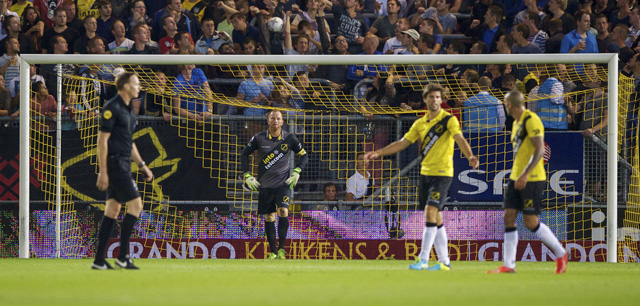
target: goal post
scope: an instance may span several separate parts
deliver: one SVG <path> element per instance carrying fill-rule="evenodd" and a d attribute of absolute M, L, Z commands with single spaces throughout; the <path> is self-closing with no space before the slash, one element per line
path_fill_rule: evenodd
<path fill-rule="evenodd" d="M 252 63 L 261 63 L 277 65 L 307 65 L 311 64 L 324 65 L 380 64 L 391 65 L 433 65 L 446 63 L 455 65 L 484 64 L 582 64 L 588 63 L 607 64 L 608 84 L 618 84 L 618 54 L 538 54 L 516 55 L 404 55 L 400 56 L 378 55 L 349 55 L 345 56 L 333 55 L 305 55 L 301 56 L 283 55 L 191 55 L 187 56 L 177 55 L 53 55 L 24 54 L 20 57 L 20 79 L 22 84 L 30 84 L 29 64 L 103 64 L 124 65 L 185 64 L 208 65 L 244 65 Z M 608 98 L 607 161 L 607 232 L 606 238 L 608 262 L 616 262 L 618 258 L 617 216 L 618 190 L 618 171 L 617 167 L 618 157 L 618 86 L 608 86 Z M 29 258 L 29 182 L 30 172 L 29 168 L 30 146 L 30 113 L 29 109 L 30 86 L 20 86 L 20 93 L 20 179 L 19 254 L 21 258 Z"/>

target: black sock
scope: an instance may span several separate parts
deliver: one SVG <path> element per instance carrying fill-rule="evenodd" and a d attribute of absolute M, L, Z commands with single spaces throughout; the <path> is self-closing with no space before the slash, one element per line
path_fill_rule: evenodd
<path fill-rule="evenodd" d="M 115 224 L 115 219 L 105 216 L 103 216 L 98 233 L 98 244 L 95 257 L 95 262 L 100 263 L 104 262 L 105 258 L 105 253 L 108 241 L 111 236 L 112 231 Z"/>
<path fill-rule="evenodd" d="M 271 250 L 272 254 L 277 252 L 276 243 L 276 237 L 275 222 L 276 221 L 272 222 L 265 221 L 265 231 Z"/>
<path fill-rule="evenodd" d="M 288 217 L 279 217 L 278 223 L 278 227 L 279 249 L 285 249 L 286 237 L 287 239 L 287 234 L 289 227 L 289 221 Z"/>
<path fill-rule="evenodd" d="M 121 230 L 120 245 L 120 250 L 118 258 L 123 261 L 129 253 L 129 240 L 133 229 L 136 222 L 137 222 L 138 218 L 132 215 L 127 213 L 124 217 L 122 226 Z"/>

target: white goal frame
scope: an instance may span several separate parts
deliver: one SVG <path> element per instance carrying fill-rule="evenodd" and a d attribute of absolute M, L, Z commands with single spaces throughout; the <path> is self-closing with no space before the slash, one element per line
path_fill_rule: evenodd
<path fill-rule="evenodd" d="M 258 63 L 282 65 L 298 64 L 303 65 L 311 64 L 326 65 L 383 64 L 425 65 L 444 64 L 557 64 L 588 63 L 607 64 L 608 80 L 608 116 L 609 120 L 607 134 L 607 262 L 617 262 L 617 186 L 618 96 L 618 86 L 610 86 L 618 83 L 618 53 L 607 53 L 605 54 L 498 54 L 480 55 L 401 55 L 397 56 L 383 55 L 211 55 L 61 55 L 25 54 L 20 57 L 20 84 L 30 84 L 29 64 L 134 64 L 149 65 L 153 64 L 242 65 L 249 63 Z M 29 168 L 30 150 L 29 132 L 30 128 L 30 86 L 20 86 L 20 119 L 19 206 L 19 258 L 29 258 L 29 221 L 30 199 L 29 194 L 30 172 Z M 59 256 L 60 234 L 59 219 L 56 220 L 56 252 Z M 61 190 L 57 189 L 57 218 L 59 218 L 61 205 L 59 195 Z M 60 157 L 56 160 L 58 172 L 60 169 Z M 61 103 L 58 103 L 58 117 L 61 112 L 60 107 Z M 60 127 L 60 120 L 58 120 L 58 130 Z M 62 83 L 58 82 L 59 89 Z"/>

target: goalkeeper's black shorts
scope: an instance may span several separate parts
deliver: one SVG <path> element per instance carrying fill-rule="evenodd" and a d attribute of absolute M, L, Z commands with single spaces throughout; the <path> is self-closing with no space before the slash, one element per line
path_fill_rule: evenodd
<path fill-rule="evenodd" d="M 131 173 L 131 162 L 129 158 L 125 158 L 118 156 L 111 156 L 107 158 L 107 171 L 109 179 L 109 185 L 106 192 L 107 196 L 107 199 L 114 199 L 119 203 L 123 204 L 136 198 L 140 197 L 137 185 L 134 180 Z"/>
<path fill-rule="evenodd" d="M 440 176 L 430 176 L 420 175 L 419 194 L 420 210 L 424 210 L 426 205 L 437 207 L 439 211 L 443 209 L 452 181 L 452 177 Z"/>
<path fill-rule="evenodd" d="M 291 190 L 288 185 L 280 187 L 272 188 L 260 188 L 259 194 L 258 205 L 258 214 L 268 214 L 276 212 L 278 207 L 283 207 L 288 208 L 289 206 L 291 194 Z"/>

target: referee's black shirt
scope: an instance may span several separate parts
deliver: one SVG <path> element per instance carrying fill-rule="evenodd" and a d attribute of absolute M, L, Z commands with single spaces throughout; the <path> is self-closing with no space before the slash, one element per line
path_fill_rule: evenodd
<path fill-rule="evenodd" d="M 131 104 L 127 105 L 119 95 L 117 95 L 104 105 L 100 121 L 100 131 L 112 133 L 111 134 L 108 141 L 108 156 L 117 156 L 130 158 L 131 154 L 133 141 L 132 137 L 136 126 L 136 118 Z"/>

